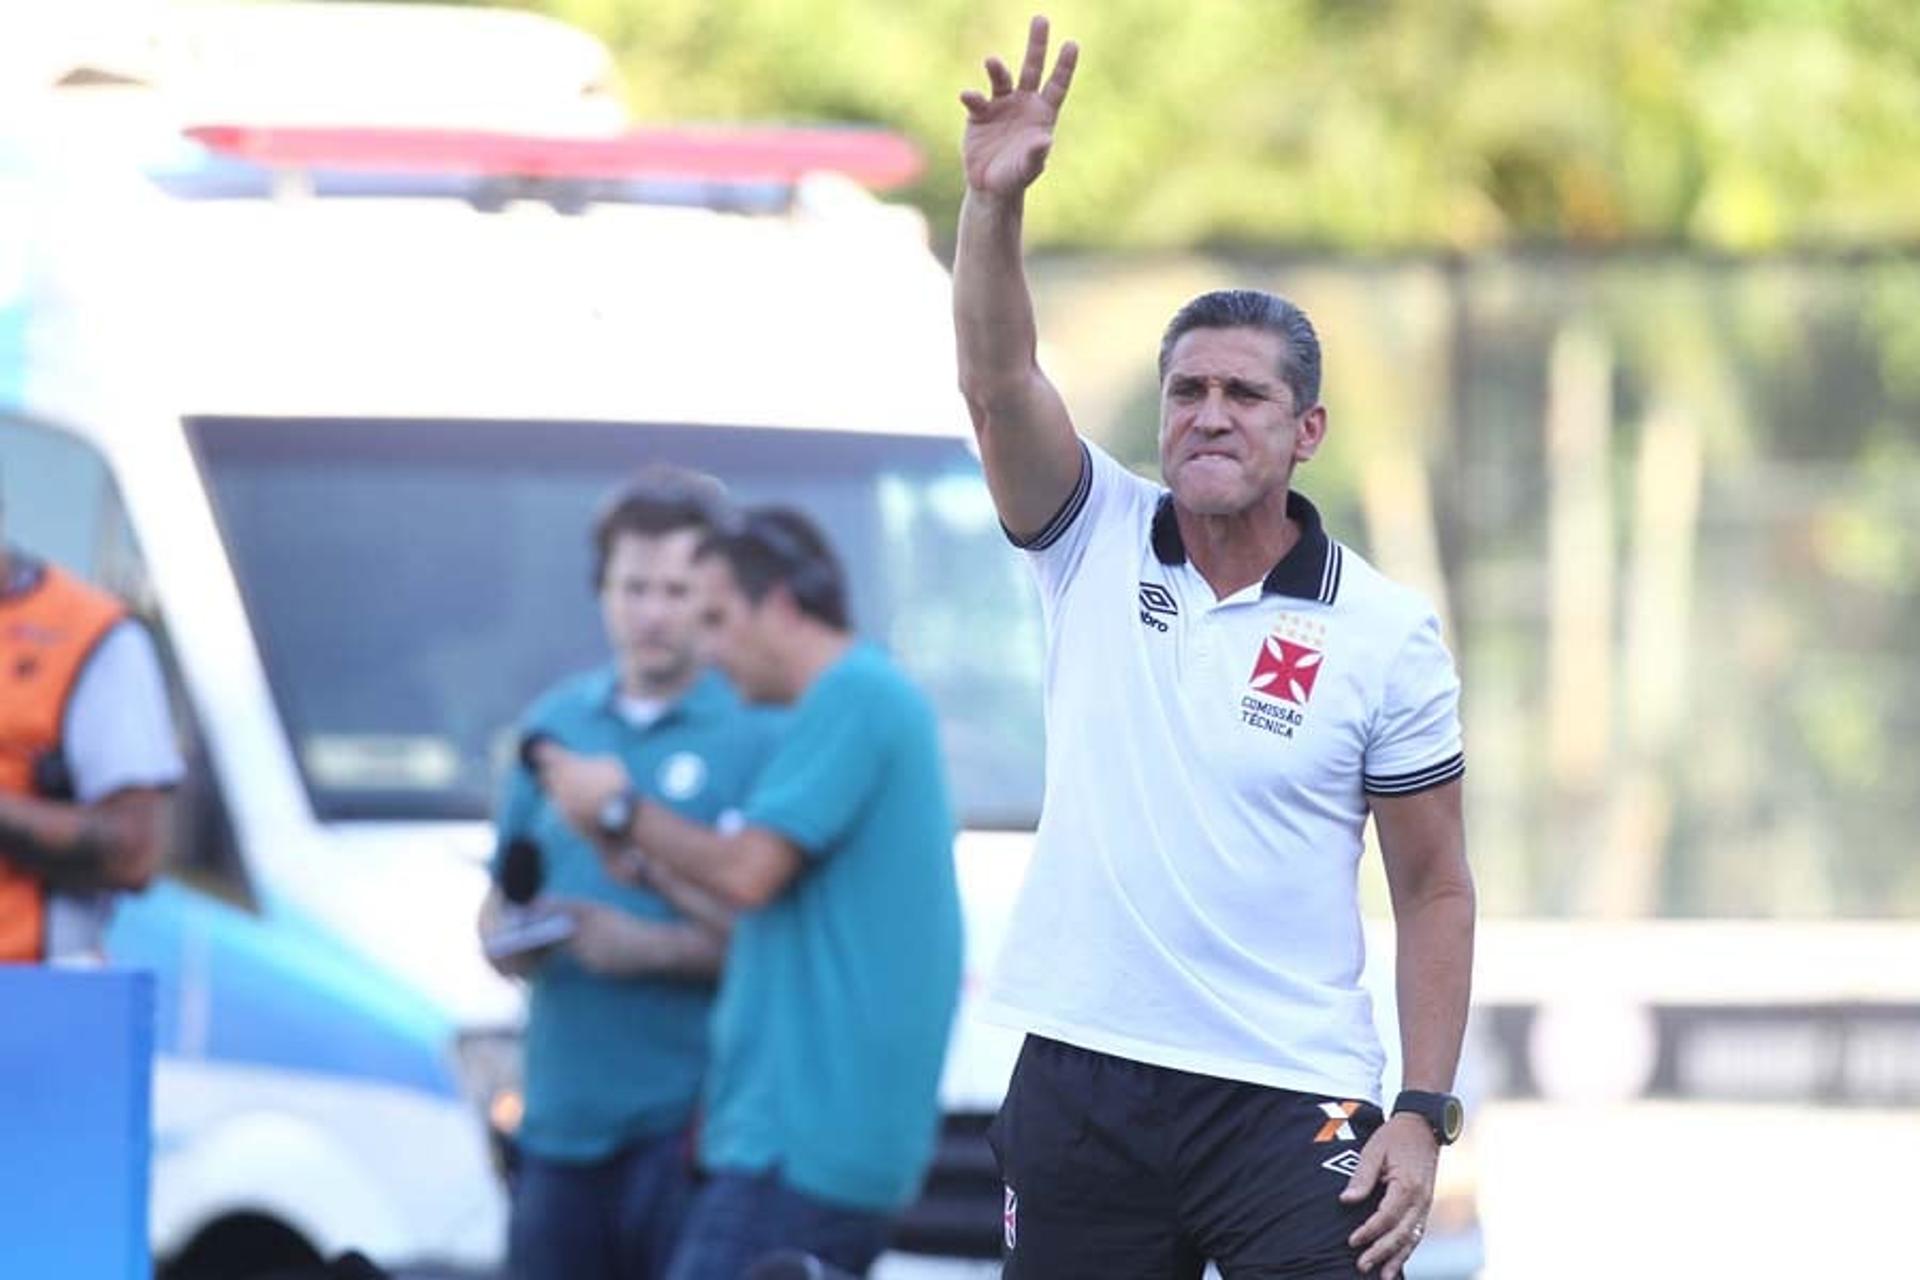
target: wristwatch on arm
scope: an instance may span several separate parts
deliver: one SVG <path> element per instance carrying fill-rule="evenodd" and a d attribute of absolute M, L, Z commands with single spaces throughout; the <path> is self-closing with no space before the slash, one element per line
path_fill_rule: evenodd
<path fill-rule="evenodd" d="M 1395 1098 L 1390 1114 L 1413 1113 L 1427 1122 L 1440 1146 L 1447 1146 L 1458 1140 L 1464 1124 L 1464 1109 L 1460 1100 L 1452 1094 L 1415 1090 L 1404 1090 Z"/>
<path fill-rule="evenodd" d="M 595 815 L 595 825 L 600 835 L 609 842 L 624 842 L 629 840 L 640 801 L 637 791 L 629 787 L 611 794 L 603 801 Z"/>
<path fill-rule="evenodd" d="M 636 883 L 646 883 L 649 870 L 648 860 L 642 851 L 632 843 L 633 828 L 643 801 L 638 792 L 630 787 L 611 794 L 601 805 L 595 816 L 595 825 L 602 839 L 614 849 L 618 866 L 624 877 Z"/>

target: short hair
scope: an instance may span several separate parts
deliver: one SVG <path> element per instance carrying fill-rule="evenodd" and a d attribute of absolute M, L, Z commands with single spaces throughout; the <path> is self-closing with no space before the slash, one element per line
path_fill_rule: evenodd
<path fill-rule="evenodd" d="M 725 558 L 742 593 L 757 606 L 777 585 L 786 587 L 803 613 L 838 631 L 850 630 L 844 570 L 832 547 L 815 522 L 795 508 L 765 505 L 748 511 L 732 525 L 707 537 L 700 554 Z"/>
<path fill-rule="evenodd" d="M 1312 323 L 1304 311 L 1287 299 L 1261 290 L 1233 289 L 1208 292 L 1191 299 L 1171 318 L 1160 343 L 1158 363 L 1160 378 L 1164 381 L 1176 342 L 1190 330 L 1205 328 L 1214 329 L 1247 328 L 1273 333 L 1282 340 L 1283 351 L 1279 373 L 1294 397 L 1296 414 L 1318 404 L 1322 371 L 1320 342 Z"/>
<path fill-rule="evenodd" d="M 710 475 L 667 464 L 653 464 L 641 470 L 604 500 L 592 525 L 594 561 L 592 584 L 596 591 L 604 587 L 607 569 L 616 540 L 623 535 L 655 537 L 685 530 L 707 535 L 727 525 L 730 517 L 724 485 Z"/>

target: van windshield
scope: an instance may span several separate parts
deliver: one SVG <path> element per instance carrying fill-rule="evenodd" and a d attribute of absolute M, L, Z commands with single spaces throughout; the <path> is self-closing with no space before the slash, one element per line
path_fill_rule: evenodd
<path fill-rule="evenodd" d="M 846 562 L 857 631 L 887 648 L 936 703 L 960 820 L 970 827 L 1026 828 L 1036 821 L 1042 784 L 1041 620 L 1029 576 L 1001 534 L 976 461 L 959 440 L 785 430 L 527 421 L 263 420 L 199 418 L 187 423 L 280 711 L 317 814 L 323 818 L 483 818 L 512 750 L 516 720 L 533 698 L 562 675 L 609 660 L 591 584 L 590 526 L 599 500 L 625 476 L 650 461 L 672 462 L 718 475 L 742 504 L 776 501 L 801 507 L 822 523 Z"/>

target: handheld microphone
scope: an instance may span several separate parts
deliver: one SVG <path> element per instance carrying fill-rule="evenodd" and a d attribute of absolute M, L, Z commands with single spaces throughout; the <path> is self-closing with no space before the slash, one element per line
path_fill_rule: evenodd
<path fill-rule="evenodd" d="M 524 836 L 517 836 L 509 842 L 503 854 L 499 878 L 499 885 L 503 896 L 510 905 L 524 908 L 538 896 L 544 886 L 545 872 L 543 856 L 539 847 L 534 841 Z"/>
<path fill-rule="evenodd" d="M 507 905 L 499 925 L 483 939 L 486 953 L 496 959 L 550 947 L 569 938 L 574 930 L 573 919 L 562 911 L 533 907 L 545 883 L 544 857 L 538 844 L 528 837 L 518 836 L 509 841 L 502 854 L 497 884 Z"/>
<path fill-rule="evenodd" d="M 537 754 L 540 747 L 546 744 L 558 742 L 553 735 L 545 732 L 535 731 L 526 734 L 520 739 L 517 749 L 517 755 L 519 762 L 529 773 L 537 776 L 538 772 Z"/>

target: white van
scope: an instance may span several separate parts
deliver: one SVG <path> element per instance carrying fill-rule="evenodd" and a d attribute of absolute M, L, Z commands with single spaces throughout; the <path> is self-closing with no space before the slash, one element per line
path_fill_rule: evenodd
<path fill-rule="evenodd" d="M 819 517 L 847 558 L 858 627 L 890 648 L 938 704 L 966 834 L 958 851 L 970 896 L 1001 909 L 1012 889 L 1040 797 L 1039 622 L 1020 566 L 1001 541 L 954 388 L 946 281 L 917 218 L 813 163 L 898 165 L 898 144 L 851 134 L 653 135 L 630 148 L 418 133 L 405 146 L 444 162 L 390 169 L 391 132 L 291 130 L 208 133 L 226 151 L 185 149 L 158 173 L 49 180 L 46 159 L 11 184 L 12 233 L 34 246 L 0 289 L 0 465 L 10 537 L 133 598 L 163 639 L 191 749 L 176 866 L 163 884 L 123 908 L 110 941 L 114 961 L 151 966 L 161 978 L 152 1239 L 171 1276 L 245 1275 L 358 1247 L 387 1265 L 485 1269 L 498 1263 L 504 1210 L 493 1150 L 515 1118 L 517 992 L 481 962 L 472 930 L 491 842 L 486 816 L 514 717 L 553 678 L 604 656 L 588 580 L 587 529 L 596 499 L 641 463 L 668 459 L 718 474 L 742 501 L 791 501 Z M 998 1241 L 998 1191 L 982 1147 L 961 1142 L 904 1244 L 988 1253 Z M 1003 1084 L 1012 1044 L 964 1030 L 947 1083 L 958 1134 L 975 1139 Z M 993 938 L 974 933 L 971 975 Z"/>

